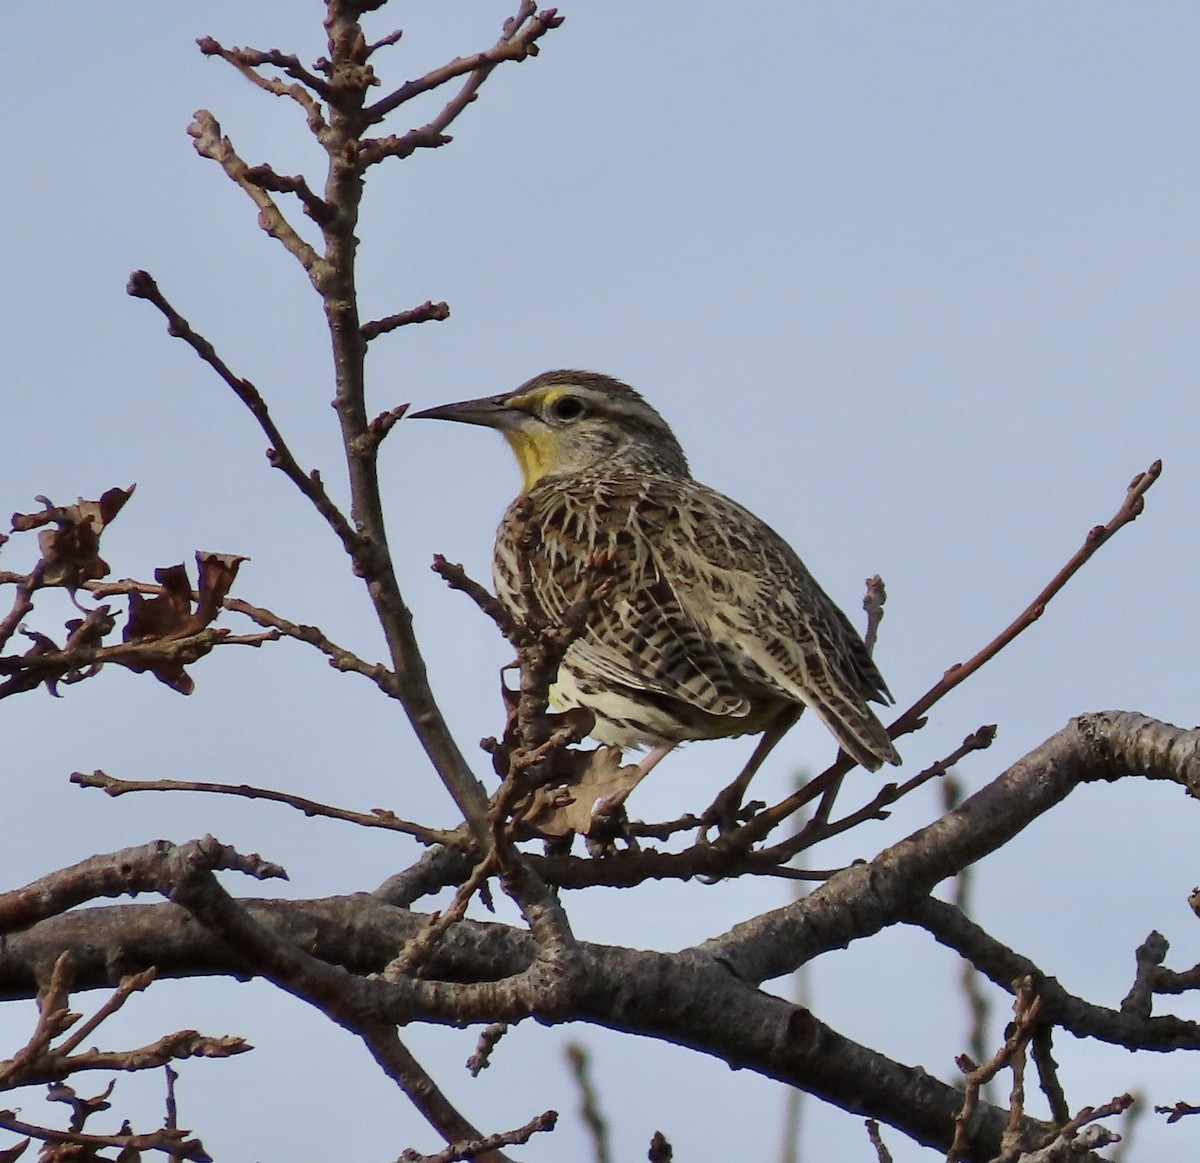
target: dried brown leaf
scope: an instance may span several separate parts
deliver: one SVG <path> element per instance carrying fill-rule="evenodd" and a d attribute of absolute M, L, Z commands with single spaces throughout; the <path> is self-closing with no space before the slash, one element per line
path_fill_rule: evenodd
<path fill-rule="evenodd" d="M 124 633 L 124 641 L 142 641 L 185 637 L 199 632 L 214 621 L 236 577 L 240 563 L 247 559 L 239 555 L 198 552 L 196 556 L 198 571 L 197 605 L 193 611 L 193 590 L 183 563 L 155 570 L 155 579 L 164 589 L 161 595 L 146 597 L 137 593 L 130 594 L 129 618 Z"/>
<path fill-rule="evenodd" d="M 75 505 L 58 507 L 47 504 L 44 510 L 31 514 L 14 514 L 12 520 L 13 531 L 26 531 L 45 526 L 38 535 L 39 548 L 45 568 L 42 576 L 43 584 L 76 589 L 85 582 L 107 576 L 110 567 L 99 555 L 100 537 L 105 527 L 115 518 L 134 491 L 133 484 L 128 489 L 110 488 L 97 500 L 79 499 Z"/>
<path fill-rule="evenodd" d="M 7 696 L 24 691 L 35 689 L 42 681 L 46 681 L 47 687 L 52 696 L 59 697 L 54 678 L 44 679 L 34 674 L 26 674 L 16 673 L 0 686 L 0 696 Z M 59 649 L 56 643 L 46 635 L 34 630 L 22 629 L 22 634 L 33 641 L 33 645 L 20 656 L 26 659 L 33 659 L 49 653 L 57 653 Z"/>
<path fill-rule="evenodd" d="M 185 566 L 180 564 L 155 570 L 155 580 L 164 588 L 162 595 L 147 597 L 135 592 L 129 595 L 129 614 L 123 637 L 126 642 L 182 637 L 194 631 L 192 623 L 192 592 Z"/>
<path fill-rule="evenodd" d="M 235 580 L 240 563 L 248 559 L 244 556 L 206 552 L 197 552 L 196 556 L 199 578 L 198 588 L 199 598 L 196 614 L 201 626 L 209 625 L 216 617 Z"/>
<path fill-rule="evenodd" d="M 107 605 L 100 605 L 88 613 L 85 618 L 68 620 L 65 624 L 68 634 L 65 650 L 82 649 L 102 646 L 104 637 L 115 628 L 115 619 Z"/>
<path fill-rule="evenodd" d="M 215 620 L 245 558 L 237 555 L 198 552 L 196 556 L 198 571 L 198 588 L 193 609 L 194 594 L 185 567 L 182 563 L 156 570 L 154 576 L 164 591 L 151 598 L 131 592 L 128 620 L 123 635 L 125 642 L 172 641 L 198 634 Z M 212 649 L 212 643 L 197 645 L 186 657 L 176 652 L 122 663 L 135 672 L 149 672 L 180 693 L 190 694 L 195 684 L 183 668 Z"/>
<path fill-rule="evenodd" d="M 552 784 L 539 788 L 531 795 L 528 808 L 522 805 L 521 824 L 546 837 L 566 836 L 571 833 L 588 834 L 598 807 L 607 811 L 619 805 L 639 781 L 640 773 L 637 764 L 622 765 L 620 748 L 602 747 L 588 751 L 563 750 L 556 758 L 560 774 L 566 774 Z"/>

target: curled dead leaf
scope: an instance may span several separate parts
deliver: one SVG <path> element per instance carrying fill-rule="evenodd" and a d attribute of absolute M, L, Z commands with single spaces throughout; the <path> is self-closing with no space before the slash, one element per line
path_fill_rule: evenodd
<path fill-rule="evenodd" d="M 58 697 L 58 692 L 53 680 L 46 680 L 38 674 L 29 672 L 23 673 L 13 667 L 13 673 L 0 684 L 0 699 L 26 691 L 36 689 L 43 681 L 47 681 L 47 687 L 52 696 Z M 21 634 L 32 641 L 33 645 L 20 656 L 20 660 L 31 660 L 48 654 L 57 653 L 59 648 L 55 642 L 46 635 L 34 630 L 22 628 Z M 4 662 L 11 665 L 15 660 L 5 657 Z M 8 666 L 5 673 L 9 673 Z"/>
<path fill-rule="evenodd" d="M 521 825 L 542 837 L 561 837 L 571 833 L 588 834 L 598 808 L 609 814 L 620 805 L 641 779 L 638 764 L 621 765 L 621 749 L 613 747 L 601 747 L 588 751 L 564 750 L 557 755 L 556 773 L 560 778 L 535 790 L 519 809 Z"/>
<path fill-rule="evenodd" d="M 208 625 L 215 619 L 236 578 L 240 564 L 248 558 L 243 556 L 200 551 L 196 555 L 199 577 L 198 589 L 199 595 L 196 617 L 202 620 L 202 625 Z"/>
<path fill-rule="evenodd" d="M 169 642 L 197 635 L 215 620 L 245 558 L 239 555 L 197 552 L 198 588 L 194 595 L 185 567 L 182 563 L 156 570 L 155 577 L 164 592 L 151 598 L 135 593 L 130 594 L 129 616 L 123 636 L 125 642 Z M 131 671 L 152 673 L 163 682 L 181 693 L 190 694 L 195 684 L 184 668 L 212 649 L 213 642 L 198 643 L 185 654 L 175 650 L 123 662 Z"/>
<path fill-rule="evenodd" d="M 198 590 L 194 593 L 183 563 L 155 570 L 155 578 L 163 590 L 162 594 L 150 597 L 135 593 L 130 594 L 129 618 L 124 633 L 124 641 L 140 641 L 186 637 L 197 633 L 215 620 L 235 579 L 240 563 L 248 559 L 238 555 L 197 552 Z"/>
<path fill-rule="evenodd" d="M 155 579 L 163 589 L 162 594 L 150 597 L 134 592 L 129 595 L 129 614 L 123 637 L 126 642 L 185 636 L 195 631 L 192 622 L 192 591 L 185 565 L 180 564 L 155 570 Z"/>
<path fill-rule="evenodd" d="M 42 584 L 62 586 L 73 590 L 88 581 L 106 577 L 110 571 L 108 565 L 99 555 L 100 537 L 104 529 L 117 516 L 137 486 L 131 485 L 128 489 L 110 488 L 96 500 L 79 499 L 75 505 L 55 506 L 42 497 L 45 509 L 31 514 L 14 514 L 12 520 L 13 531 L 27 531 L 39 527 L 38 543 L 43 565 Z"/>
<path fill-rule="evenodd" d="M 104 637 L 115 628 L 115 619 L 108 605 L 99 605 L 88 613 L 85 618 L 68 620 L 65 625 L 68 632 L 68 636 L 64 649 L 68 650 L 83 649 L 102 646 Z"/>

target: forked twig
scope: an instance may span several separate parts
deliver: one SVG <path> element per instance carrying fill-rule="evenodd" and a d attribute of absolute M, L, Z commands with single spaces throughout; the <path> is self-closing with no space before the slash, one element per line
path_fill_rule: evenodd
<path fill-rule="evenodd" d="M 1162 473 L 1162 461 L 1157 459 L 1146 471 L 1137 475 L 1130 483 L 1124 501 L 1108 523 L 1090 530 L 1082 546 L 1056 574 L 1024 611 L 998 635 L 965 663 L 956 664 L 947 670 L 941 679 L 896 719 L 887 729 L 894 740 L 924 726 L 924 715 L 932 706 L 993 657 L 1041 616 L 1049 602 L 1114 533 L 1138 518 L 1144 508 L 1144 495 Z M 733 846 L 748 847 L 763 838 L 780 822 L 820 795 L 853 767 L 853 761 L 843 754 L 822 773 L 796 792 L 761 813 L 717 842 Z"/>
<path fill-rule="evenodd" d="M 430 123 L 399 138 L 393 137 L 369 143 L 368 165 L 388 155 L 405 156 L 419 145 L 443 144 L 444 130 L 474 99 L 480 87 L 497 65 L 507 60 L 519 60 L 538 53 L 536 41 L 552 29 L 560 26 L 564 19 L 552 8 L 539 13 L 533 0 L 522 0 L 515 16 L 506 21 L 500 38 L 492 47 L 466 57 L 459 57 L 413 81 L 408 82 L 373 104 L 366 112 L 373 123 L 378 123 L 401 105 L 458 77 L 466 75 L 467 80 L 459 91 Z"/>
<path fill-rule="evenodd" d="M 201 1160 L 209 1158 L 199 1140 L 187 1138 L 187 1132 L 165 1128 L 145 1134 L 121 1134 L 109 1135 L 93 1134 L 80 1131 L 65 1131 L 26 1122 L 16 1118 L 12 1111 L 0 1111 L 0 1128 L 47 1143 L 87 1149 L 90 1157 L 97 1158 L 99 1148 L 117 1148 L 130 1153 L 127 1157 L 140 1157 L 140 1153 L 153 1150 L 162 1152 L 177 1160 Z"/>
<path fill-rule="evenodd" d="M 834 835 L 841 834 L 869 819 L 883 819 L 887 817 L 886 808 L 931 780 L 942 776 L 970 753 L 989 748 L 995 738 L 996 725 L 984 725 L 970 735 L 952 752 L 902 783 L 886 783 L 871 801 L 860 808 L 833 822 L 815 816 L 802 828 L 785 842 L 763 851 L 782 863 L 792 858 L 801 851 Z"/>
<path fill-rule="evenodd" d="M 981 1088 L 1007 1066 L 1013 1068 L 1014 1078 L 1012 1104 L 1010 1108 L 1010 1127 L 1015 1119 L 1018 1127 L 1023 1105 L 1023 1071 L 1025 1050 L 1040 1021 L 1041 1004 L 1030 977 L 1015 983 L 1014 1018 L 1004 1043 L 986 1063 L 976 1064 L 966 1055 L 960 1055 L 956 1061 L 964 1076 L 965 1087 L 963 1101 L 954 1121 L 955 1131 L 952 1143 L 946 1155 L 946 1163 L 957 1163 L 967 1157 L 971 1119 L 979 1100 Z"/>

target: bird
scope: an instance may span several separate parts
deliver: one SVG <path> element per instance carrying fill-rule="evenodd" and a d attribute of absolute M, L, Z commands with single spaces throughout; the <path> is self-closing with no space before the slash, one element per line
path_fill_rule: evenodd
<path fill-rule="evenodd" d="M 590 604 L 581 634 L 567 647 L 549 695 L 556 710 L 585 707 L 594 715 L 593 740 L 623 749 L 650 748 L 639 765 L 639 780 L 679 743 L 752 734 L 763 735 L 748 772 L 809 707 L 853 761 L 872 771 L 901 760 L 886 730 L 868 704 L 894 701 L 860 635 L 783 538 L 746 508 L 693 478 L 684 452 L 667 422 L 633 387 L 607 374 L 557 369 L 535 376 L 511 392 L 432 407 L 411 416 L 489 427 L 502 433 L 514 453 L 522 476 L 522 491 L 505 512 L 496 534 L 492 572 L 497 598 L 515 620 L 524 624 L 532 600 L 544 620 L 562 620 L 582 593 L 595 560 L 607 561 L 604 597 Z"/>

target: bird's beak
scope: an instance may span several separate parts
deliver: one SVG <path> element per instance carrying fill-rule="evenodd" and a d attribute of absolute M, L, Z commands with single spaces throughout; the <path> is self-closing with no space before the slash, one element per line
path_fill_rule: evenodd
<path fill-rule="evenodd" d="M 447 404 L 410 414 L 410 418 L 428 418 L 453 421 L 487 427 L 503 431 L 515 427 L 528 418 L 527 413 L 508 405 L 509 394 L 493 396 Z"/>

